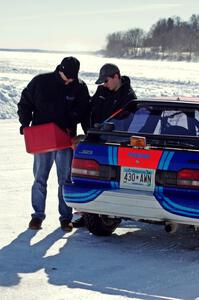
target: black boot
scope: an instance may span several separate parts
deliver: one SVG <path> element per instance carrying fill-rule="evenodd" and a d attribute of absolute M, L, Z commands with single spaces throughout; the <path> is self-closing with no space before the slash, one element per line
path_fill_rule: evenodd
<path fill-rule="evenodd" d="M 44 220 L 34 217 L 33 217 L 29 223 L 29 229 L 36 230 L 42 229 L 41 225 L 43 221 Z"/>

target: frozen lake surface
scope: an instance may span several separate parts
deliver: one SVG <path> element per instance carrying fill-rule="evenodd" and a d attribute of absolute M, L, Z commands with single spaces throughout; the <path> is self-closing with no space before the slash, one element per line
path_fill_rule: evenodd
<path fill-rule="evenodd" d="M 121 70 L 121 74 L 130 76 L 132 85 L 136 92 L 138 98 L 160 96 L 192 96 L 199 97 L 199 63 L 187 62 L 173 62 L 161 61 L 139 60 L 104 58 L 99 56 L 78 54 L 74 55 L 81 61 L 80 76 L 87 84 L 91 95 L 95 92 L 96 88 L 95 82 L 98 76 L 99 70 L 103 64 L 109 62 L 117 64 Z M 47 53 L 12 52 L 0 51 L 0 118 L 16 118 L 16 105 L 19 101 L 22 90 L 33 77 L 39 73 L 52 72 L 60 62 L 64 56 L 63 54 Z M 73 54 L 65 54 L 68 56 Z"/>

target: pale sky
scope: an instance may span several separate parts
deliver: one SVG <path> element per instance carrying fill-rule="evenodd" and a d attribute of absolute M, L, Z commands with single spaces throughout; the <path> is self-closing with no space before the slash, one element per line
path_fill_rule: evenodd
<path fill-rule="evenodd" d="M 118 31 L 125 31 L 137 27 L 147 31 L 155 23 L 161 18 L 166 18 L 176 16 L 180 17 L 187 22 L 192 14 L 199 14 L 199 0 L 102 0 L 41 0 L 0 0 L 0 48 L 27 48 L 57 50 L 98 50 L 103 48 L 106 43 L 106 36 L 111 33 Z"/>

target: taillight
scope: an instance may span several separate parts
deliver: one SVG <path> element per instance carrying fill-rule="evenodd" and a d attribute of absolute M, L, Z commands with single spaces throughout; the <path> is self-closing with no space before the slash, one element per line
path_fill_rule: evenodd
<path fill-rule="evenodd" d="M 188 169 L 184 169 L 180 171 L 179 171 L 177 175 L 177 185 L 180 186 L 186 187 L 199 188 L 199 170 Z"/>
<path fill-rule="evenodd" d="M 199 170 L 193 169 L 183 169 L 177 172 L 173 171 L 157 170 L 156 173 L 156 185 L 164 186 L 181 187 L 188 188 L 186 187 L 199 189 Z"/>
<path fill-rule="evenodd" d="M 80 176 L 92 178 L 98 178 L 100 174 L 100 165 L 94 160 L 90 160 L 80 159 L 74 158 L 72 164 L 72 175 L 75 176 Z"/>
<path fill-rule="evenodd" d="M 72 177 L 81 177 L 100 180 L 109 181 L 119 181 L 120 173 L 120 167 L 118 166 L 106 165 L 102 165 L 96 161 L 94 160 L 84 159 L 74 158 L 72 164 Z"/>

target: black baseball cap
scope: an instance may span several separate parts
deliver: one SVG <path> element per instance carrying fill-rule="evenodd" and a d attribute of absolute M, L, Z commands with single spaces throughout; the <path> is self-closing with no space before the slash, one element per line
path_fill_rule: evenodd
<path fill-rule="evenodd" d="M 62 60 L 60 65 L 59 66 L 59 71 L 64 73 L 64 74 L 67 78 L 76 79 L 78 77 L 79 67 L 80 69 L 80 64 L 79 60 L 74 57 L 70 56 L 72 57 L 66 57 Z"/>
<path fill-rule="evenodd" d="M 103 84 L 107 77 L 110 77 L 117 73 L 120 74 L 120 71 L 118 67 L 114 64 L 106 63 L 108 64 L 103 65 L 100 70 L 99 75 L 99 77 L 95 83 L 98 84 Z"/>

